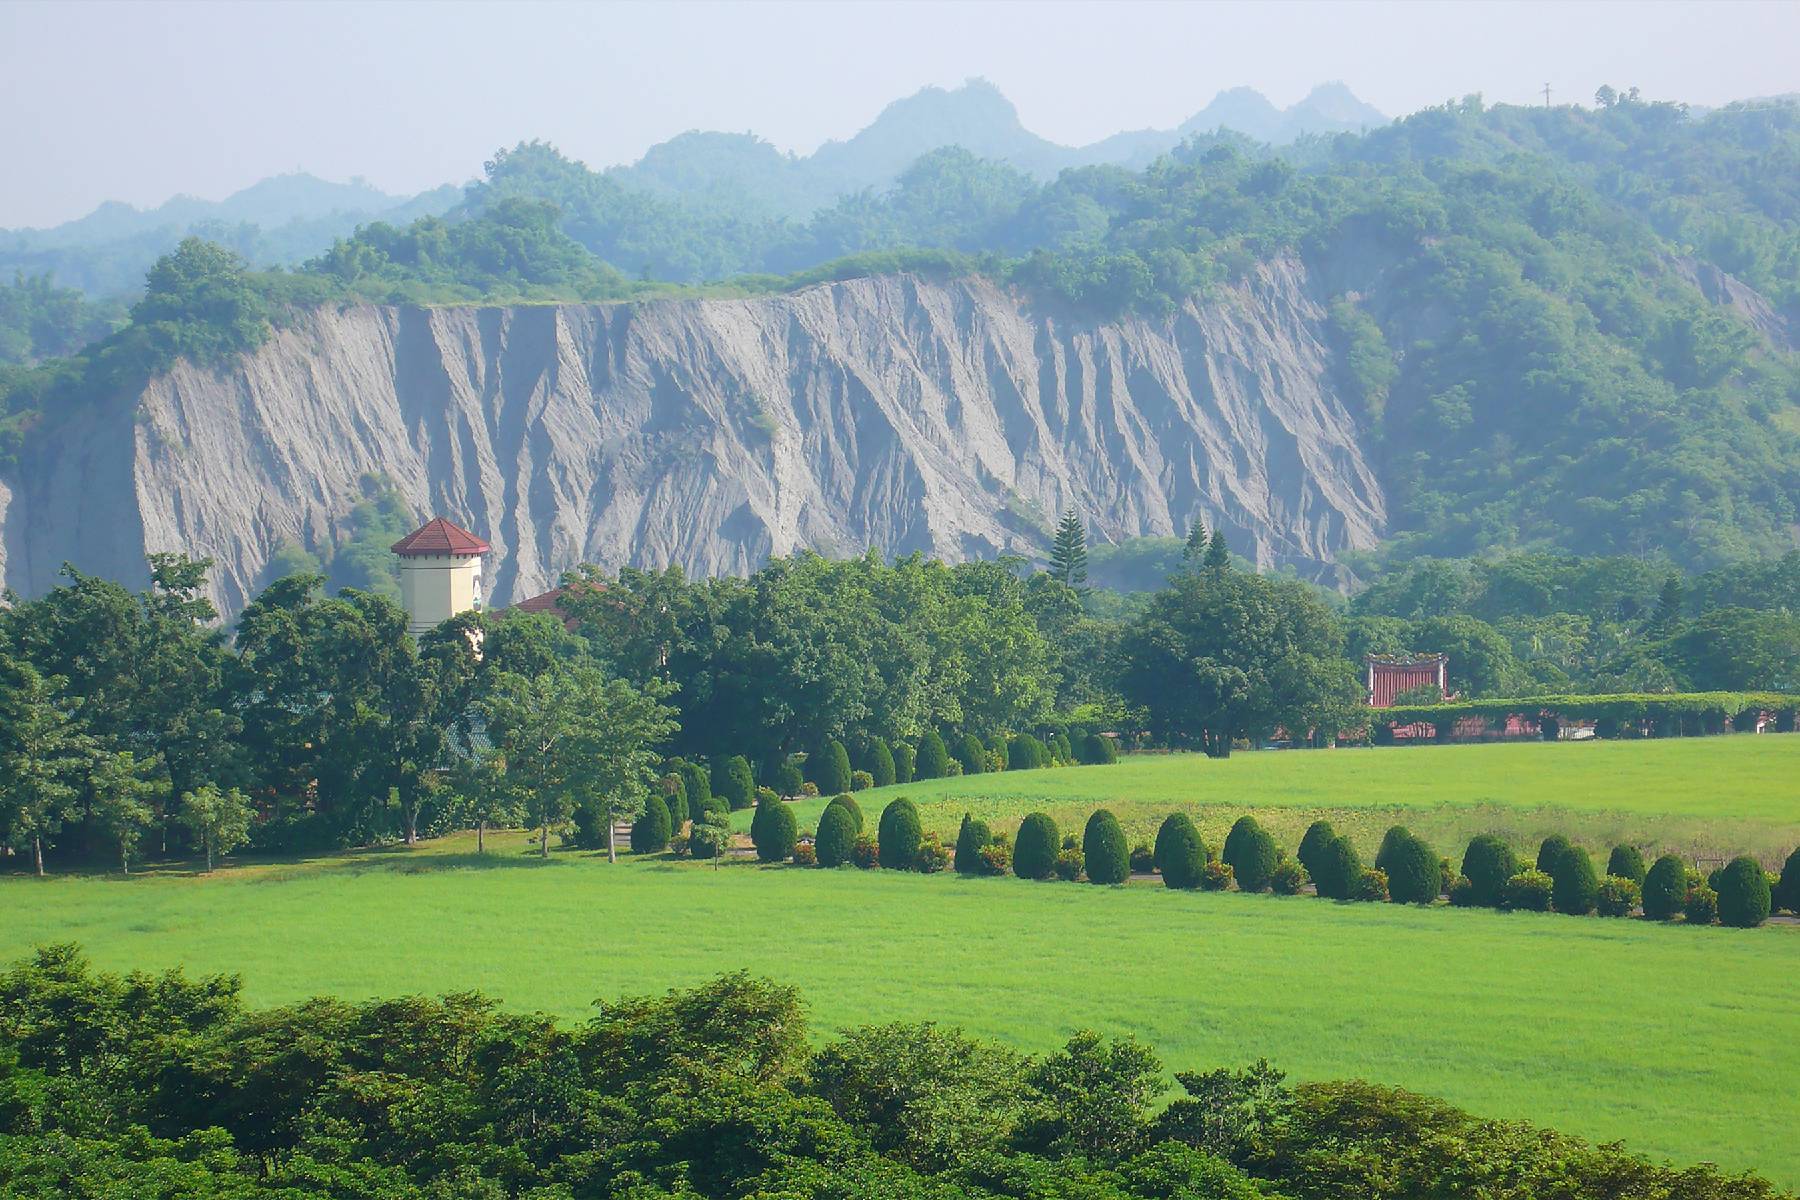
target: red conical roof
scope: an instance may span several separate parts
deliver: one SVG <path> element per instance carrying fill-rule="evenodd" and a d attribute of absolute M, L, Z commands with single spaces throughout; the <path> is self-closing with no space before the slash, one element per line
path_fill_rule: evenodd
<path fill-rule="evenodd" d="M 438 555 L 469 556 L 490 553 L 490 546 L 484 541 L 440 516 L 434 518 L 419 529 L 392 545 L 391 551 L 398 556 L 419 556 Z"/>

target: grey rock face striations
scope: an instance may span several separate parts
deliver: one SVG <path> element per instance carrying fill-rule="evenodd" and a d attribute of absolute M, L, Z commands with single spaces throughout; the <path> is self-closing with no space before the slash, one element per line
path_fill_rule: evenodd
<path fill-rule="evenodd" d="M 440 511 L 491 541 L 490 601 L 503 605 L 548 587 L 575 563 L 681 565 L 692 573 L 750 572 L 773 553 L 925 552 L 954 560 L 1003 552 L 1042 557 L 1057 513 L 1073 504 L 1088 517 L 1091 540 L 1184 533 L 1194 519 L 1225 528 L 1235 550 L 1265 565 L 1292 564 L 1311 578 L 1336 579 L 1336 553 L 1372 545 L 1385 527 L 1384 496 L 1333 383 L 1322 308 L 1303 266 L 1284 260 L 1167 316 L 1099 323 L 1041 310 L 985 279 L 933 282 L 903 275 L 826 284 L 784 296 L 611 305 L 317 309 L 275 335 L 259 352 L 218 373 L 183 364 L 110 410 L 81 414 L 35 442 L 23 465 L 0 483 L 0 572 L 27 596 L 47 590 L 65 558 L 86 571 L 142 582 L 145 551 L 179 550 L 216 559 L 215 601 L 232 614 L 265 582 L 271 556 L 284 542 L 330 546 L 366 475 L 385 475 L 422 517 Z"/>

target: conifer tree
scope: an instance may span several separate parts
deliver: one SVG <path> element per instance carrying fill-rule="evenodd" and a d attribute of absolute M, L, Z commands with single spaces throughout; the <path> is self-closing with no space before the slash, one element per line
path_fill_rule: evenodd
<path fill-rule="evenodd" d="M 1207 532 L 1202 522 L 1196 518 L 1191 527 L 1182 554 L 1184 564 L 1197 568 L 1203 562 L 1209 547 Z"/>
<path fill-rule="evenodd" d="M 1204 560 L 1204 566 L 1209 569 L 1225 569 L 1229 567 L 1229 555 L 1222 529 L 1215 529 L 1209 539 Z"/>
<path fill-rule="evenodd" d="M 1086 590 L 1087 576 L 1087 555 L 1084 526 L 1076 511 L 1071 508 L 1061 518 L 1054 539 L 1049 572 L 1053 578 L 1079 592 Z"/>

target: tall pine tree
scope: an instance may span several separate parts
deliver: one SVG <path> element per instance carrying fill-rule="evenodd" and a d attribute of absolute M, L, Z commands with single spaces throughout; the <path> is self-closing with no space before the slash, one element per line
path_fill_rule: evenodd
<path fill-rule="evenodd" d="M 1085 591 L 1087 576 L 1087 556 L 1084 525 L 1072 507 L 1062 517 L 1057 528 L 1050 561 L 1050 575 L 1076 591 Z"/>
<path fill-rule="evenodd" d="M 1222 529 L 1215 529 L 1208 543 L 1204 560 L 1205 567 L 1209 569 L 1228 569 L 1230 564 L 1229 555 Z"/>
<path fill-rule="evenodd" d="M 1208 541 L 1207 532 L 1202 521 L 1196 518 L 1191 527 L 1182 554 L 1184 563 L 1190 566 L 1199 566 L 1208 551 Z"/>

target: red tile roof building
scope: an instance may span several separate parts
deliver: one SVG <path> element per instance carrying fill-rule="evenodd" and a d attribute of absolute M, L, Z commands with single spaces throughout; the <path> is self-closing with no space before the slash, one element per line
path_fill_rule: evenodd
<path fill-rule="evenodd" d="M 456 557 L 486 555 L 491 549 L 488 543 L 440 516 L 435 517 L 420 528 L 391 546 L 391 552 L 402 557 L 445 556 Z"/>

